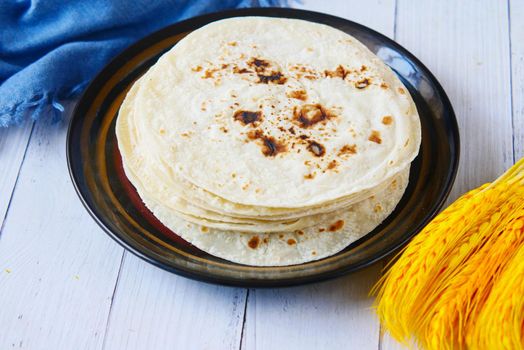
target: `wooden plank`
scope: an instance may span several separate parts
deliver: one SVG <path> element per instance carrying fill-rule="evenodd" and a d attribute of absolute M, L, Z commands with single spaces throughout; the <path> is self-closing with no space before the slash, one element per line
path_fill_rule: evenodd
<path fill-rule="evenodd" d="M 510 0 L 510 28 L 511 34 L 510 38 L 511 46 L 512 80 L 512 99 L 514 143 L 514 154 L 516 161 L 524 156 L 524 21 L 521 20 L 524 18 L 524 2 L 516 0 Z"/>
<path fill-rule="evenodd" d="M 483 1 L 481 5 L 475 0 L 457 1 L 411 1 L 399 0 L 397 11 L 397 41 L 421 59 L 436 76 L 442 84 L 451 100 L 459 122 L 461 137 L 461 162 L 459 172 L 450 200 L 457 198 L 460 194 L 485 182 L 491 181 L 512 164 L 512 138 L 510 96 L 509 51 L 508 19 L 506 2 L 496 0 Z M 382 349 L 388 350 L 404 348 L 386 335 L 382 340 Z"/>
<path fill-rule="evenodd" d="M 187 279 L 164 271 L 145 262 L 131 254 L 127 253 L 125 258 L 112 309 L 104 349 L 239 349 L 246 294 L 244 289 L 211 285 Z"/>
<path fill-rule="evenodd" d="M 281 348 L 304 349 L 345 349 L 349 348 L 360 349 L 377 349 L 379 344 L 379 324 L 371 309 L 372 299 L 368 297 L 368 292 L 380 275 L 381 265 L 378 264 L 354 274 L 332 281 L 320 284 L 286 289 L 266 290 L 250 290 L 243 338 L 242 349 L 264 349 Z M 368 26 L 392 38 L 394 30 L 394 1 L 313 1 L 309 0 L 299 6 L 306 9 L 323 12 L 350 19 Z"/>
<path fill-rule="evenodd" d="M 25 154 L 30 137 L 33 125 L 32 121 L 28 120 L 21 125 L 9 128 L 0 128 L 0 227 L 1 227 L 10 203 L 12 195 L 23 159 Z"/>
<path fill-rule="evenodd" d="M 0 241 L 0 299 L 2 303 L 0 315 L 0 349 L 18 348 L 39 349 L 100 349 L 123 250 L 103 233 L 80 203 L 69 178 L 65 156 L 65 146 L 66 124 L 50 125 L 44 121 L 36 123 L 18 181 L 18 185 L 13 197 Z"/>
<path fill-rule="evenodd" d="M 353 0 L 349 1 L 345 0 L 334 0 L 330 1 L 316 0 L 305 0 L 301 3 L 297 3 L 295 7 L 303 9 L 325 13 L 340 17 L 342 17 L 369 27 L 391 38 L 394 36 L 395 4 L 395 0 L 381 0 L 365 1 Z"/>
<path fill-rule="evenodd" d="M 272 289 L 250 290 L 247 311 L 243 349 L 378 349 L 379 339 L 379 324 L 371 309 L 371 301 L 368 295 L 370 288 L 376 281 L 380 273 L 381 264 L 377 264 L 350 275 L 333 281 L 301 287 L 297 287 L 282 289 Z"/>
<path fill-rule="evenodd" d="M 397 40 L 424 62 L 440 81 L 450 98 L 458 118 L 462 143 L 460 167 L 452 197 L 455 198 L 462 193 L 485 182 L 491 181 L 512 164 L 512 143 L 508 29 L 507 4 L 496 0 L 485 1 L 481 6 L 474 0 L 456 2 L 430 1 L 413 2 L 400 0 L 398 5 Z"/>

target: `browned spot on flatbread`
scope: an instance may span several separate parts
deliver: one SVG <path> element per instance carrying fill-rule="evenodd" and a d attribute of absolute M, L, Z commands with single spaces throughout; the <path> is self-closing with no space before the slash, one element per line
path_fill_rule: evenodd
<path fill-rule="evenodd" d="M 316 173 L 314 172 L 312 173 L 311 173 L 304 175 L 304 178 L 308 180 L 314 179 L 316 175 Z"/>
<path fill-rule="evenodd" d="M 337 168 L 338 164 L 339 163 L 335 160 L 333 160 L 328 164 L 327 169 L 329 170 L 333 170 Z"/>
<path fill-rule="evenodd" d="M 214 73 L 219 70 L 217 69 L 206 69 L 205 73 L 204 71 L 204 76 L 201 78 L 207 79 L 212 78 L 214 77 Z"/>
<path fill-rule="evenodd" d="M 283 84 L 287 81 L 287 79 L 282 73 L 273 71 L 272 72 L 266 75 L 267 74 L 258 74 L 259 81 L 257 82 L 264 84 L 270 84 L 270 83 L 282 85 Z"/>
<path fill-rule="evenodd" d="M 382 119 L 382 123 L 385 125 L 390 125 L 393 121 L 393 120 L 392 116 L 391 116 L 387 115 L 389 116 L 384 116 Z"/>
<path fill-rule="evenodd" d="M 339 220 L 337 221 L 331 225 L 330 225 L 328 230 L 331 232 L 334 232 L 339 230 L 343 228 L 345 223 L 344 222 L 343 220 Z"/>
<path fill-rule="evenodd" d="M 308 140 L 309 144 L 307 147 L 307 148 L 311 153 L 317 157 L 323 157 L 321 156 L 325 155 L 325 147 L 319 143 L 315 141 L 309 141 Z"/>
<path fill-rule="evenodd" d="M 270 136 L 264 136 L 262 139 L 263 143 L 262 152 L 265 156 L 272 157 L 276 156 L 279 153 L 285 152 L 287 150 L 285 144 L 282 143 L 276 140 L 274 137 Z"/>
<path fill-rule="evenodd" d="M 201 229 L 201 231 L 205 233 L 208 232 L 209 232 L 209 231 L 208 227 L 204 226 L 202 226 Z"/>
<path fill-rule="evenodd" d="M 295 239 L 288 239 L 287 242 L 288 245 L 293 245 L 297 243 Z"/>
<path fill-rule="evenodd" d="M 269 240 L 266 236 L 263 240 L 263 243 L 267 244 L 269 241 Z"/>
<path fill-rule="evenodd" d="M 200 72 L 202 69 L 203 68 L 199 65 L 197 66 L 196 66 L 192 68 L 191 67 L 192 71 L 196 72 Z"/>
<path fill-rule="evenodd" d="M 247 62 L 247 64 L 255 69 L 255 70 L 260 71 L 258 70 L 262 71 L 266 68 L 270 66 L 270 64 L 267 60 L 256 58 L 253 57 L 252 59 Z"/>
<path fill-rule="evenodd" d="M 264 135 L 264 133 L 260 130 L 252 130 L 247 133 L 248 139 L 253 140 L 258 140 L 263 154 L 268 157 L 273 157 L 280 153 L 286 152 L 287 148 L 285 144 L 271 136 Z"/>
<path fill-rule="evenodd" d="M 345 79 L 346 77 L 350 72 L 350 71 L 346 69 L 341 65 L 339 65 L 334 71 L 326 70 L 324 72 L 324 76 L 333 78 L 338 77 L 342 79 Z"/>
<path fill-rule="evenodd" d="M 318 253 L 316 251 L 312 251 L 312 255 L 316 255 Z"/>
<path fill-rule="evenodd" d="M 258 83 L 267 84 L 284 84 L 288 79 L 280 72 L 270 69 L 271 65 L 269 61 L 263 59 L 252 57 L 247 63 L 248 66 L 255 70 L 259 79 Z"/>
<path fill-rule="evenodd" d="M 236 66 L 233 69 L 233 73 L 237 74 L 241 74 L 252 73 L 254 72 L 246 68 L 240 68 Z"/>
<path fill-rule="evenodd" d="M 380 84 L 380 87 L 383 89 L 388 89 L 389 85 L 384 82 Z"/>
<path fill-rule="evenodd" d="M 364 65 L 362 65 L 360 69 L 361 72 L 364 72 L 368 70 L 368 67 Z"/>
<path fill-rule="evenodd" d="M 378 144 L 381 144 L 382 142 L 382 140 L 380 136 L 380 132 L 375 130 L 373 130 L 370 135 L 368 139 L 370 141 L 374 142 Z"/>
<path fill-rule="evenodd" d="M 259 139 L 259 138 L 263 137 L 263 135 L 262 131 L 258 130 L 250 130 L 247 134 L 248 139 L 253 140 Z"/>
<path fill-rule="evenodd" d="M 257 126 L 258 124 L 262 119 L 262 112 L 258 111 L 250 111 L 240 110 L 235 112 L 233 116 L 235 120 L 240 122 L 244 125 L 248 125 L 249 124 L 253 126 Z"/>
<path fill-rule="evenodd" d="M 293 119 L 294 123 L 303 128 L 309 128 L 314 126 L 319 123 L 322 123 L 327 120 L 335 117 L 335 115 L 323 106 L 319 104 L 306 104 L 300 107 L 296 106 L 293 109 Z"/>
<path fill-rule="evenodd" d="M 357 152 L 357 146 L 354 144 L 350 145 L 345 145 L 339 150 L 338 155 L 339 156 L 356 154 Z"/>
<path fill-rule="evenodd" d="M 260 238 L 257 236 L 253 236 L 248 242 L 248 246 L 252 249 L 256 249 L 259 245 L 260 241 Z"/>
<path fill-rule="evenodd" d="M 320 232 L 324 232 L 325 230 L 325 228 L 319 228 L 318 231 Z"/>
<path fill-rule="evenodd" d="M 400 94 L 405 94 L 405 90 L 401 87 L 400 88 L 399 86 L 398 91 Z"/>
<path fill-rule="evenodd" d="M 235 41 L 231 41 L 233 42 L 229 42 L 228 45 L 231 46 L 237 46 L 237 42 Z"/>
<path fill-rule="evenodd" d="M 355 83 L 355 87 L 358 89 L 364 89 L 368 87 L 371 83 L 371 80 L 368 78 L 364 78 L 356 82 Z"/>
<path fill-rule="evenodd" d="M 298 71 L 304 73 L 315 74 L 315 72 L 312 68 L 302 65 L 298 64 L 290 67 L 290 70 L 294 71 Z"/>
<path fill-rule="evenodd" d="M 296 230 L 298 231 L 294 231 L 299 235 L 303 235 L 305 233 L 301 230 Z"/>
<path fill-rule="evenodd" d="M 374 207 L 374 212 L 381 212 L 382 210 L 382 208 L 380 204 L 376 204 Z"/>
<path fill-rule="evenodd" d="M 285 236 L 283 234 L 279 234 L 279 238 L 281 239 Z"/>
<path fill-rule="evenodd" d="M 304 101 L 307 99 L 307 92 L 304 90 L 293 90 L 295 91 L 288 92 L 286 95 L 291 98 L 298 99 Z"/>

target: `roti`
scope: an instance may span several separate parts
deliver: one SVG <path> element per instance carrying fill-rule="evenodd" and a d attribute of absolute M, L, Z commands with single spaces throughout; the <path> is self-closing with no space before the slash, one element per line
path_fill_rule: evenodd
<path fill-rule="evenodd" d="M 300 20 L 263 17 L 243 17 L 217 21 L 190 33 L 159 59 L 153 67 L 132 86 L 120 109 L 115 128 L 124 171 L 145 204 L 164 225 L 203 251 L 234 262 L 257 266 L 276 266 L 297 264 L 319 259 L 335 254 L 376 228 L 396 207 L 408 184 L 410 163 L 418 153 L 421 135 L 418 113 L 408 90 L 390 69 L 354 37 L 328 26 Z"/>
<path fill-rule="evenodd" d="M 160 59 L 144 80 L 135 101 L 136 111 L 140 117 L 138 127 L 145 141 L 141 146 L 148 157 L 154 154 L 164 174 L 173 173 L 195 186 L 230 202 L 257 207 L 300 208 L 353 197 L 355 203 L 363 198 L 357 194 L 375 187 L 407 166 L 417 154 L 420 142 L 420 124 L 416 108 L 407 90 L 390 69 L 358 41 L 345 33 L 324 25 L 298 20 L 257 17 L 243 17 L 215 22 L 191 33 Z"/>

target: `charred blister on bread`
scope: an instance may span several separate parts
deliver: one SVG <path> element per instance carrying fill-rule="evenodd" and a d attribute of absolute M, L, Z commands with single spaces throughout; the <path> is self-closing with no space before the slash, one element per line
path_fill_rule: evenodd
<path fill-rule="evenodd" d="M 309 141 L 307 148 L 313 155 L 317 157 L 321 157 L 325 155 L 326 151 L 324 146 L 321 144 L 315 141 Z"/>
<path fill-rule="evenodd" d="M 337 116 L 320 104 L 307 104 L 300 106 L 295 106 L 293 109 L 293 120 L 295 124 L 302 128 L 306 129 L 314 126 L 318 124 L 323 124 L 328 120 L 336 117 Z"/>
<path fill-rule="evenodd" d="M 234 120 L 238 121 L 244 125 L 257 126 L 262 121 L 263 117 L 263 116 L 261 111 L 253 111 L 239 110 L 235 112 L 233 116 Z"/>

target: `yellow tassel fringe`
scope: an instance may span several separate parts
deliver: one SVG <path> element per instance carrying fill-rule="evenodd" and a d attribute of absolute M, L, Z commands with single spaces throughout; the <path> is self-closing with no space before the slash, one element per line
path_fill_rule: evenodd
<path fill-rule="evenodd" d="M 484 185 L 465 194 L 443 211 L 418 234 L 398 255 L 383 277 L 371 292 L 377 295 L 375 306 L 378 315 L 384 327 L 397 340 L 407 345 L 412 339 L 424 349 L 524 349 L 524 157 L 493 183 Z"/>

